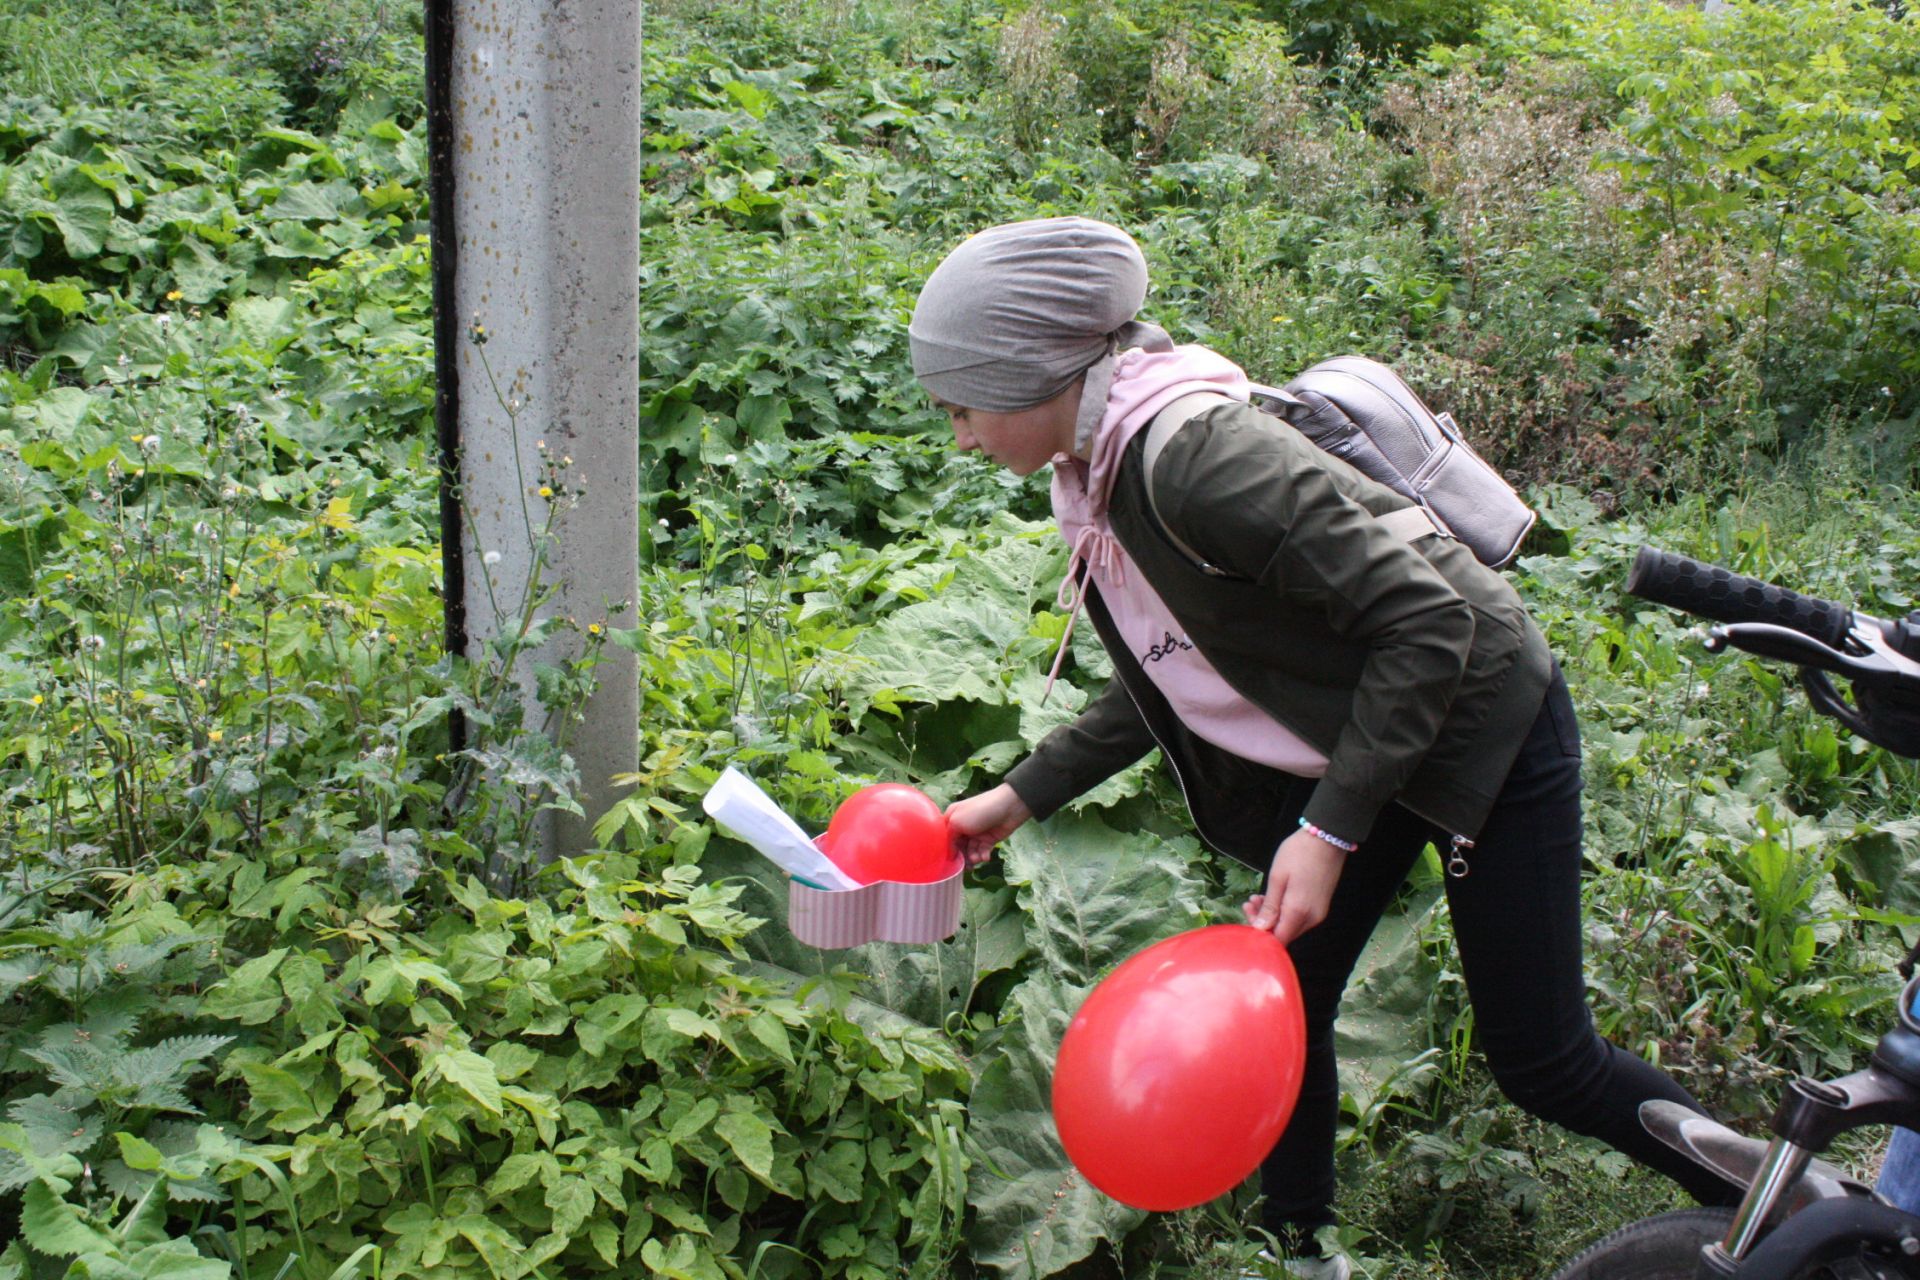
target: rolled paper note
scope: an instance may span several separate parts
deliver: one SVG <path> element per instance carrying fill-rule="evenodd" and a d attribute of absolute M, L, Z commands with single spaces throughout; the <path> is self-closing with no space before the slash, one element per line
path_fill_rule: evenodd
<path fill-rule="evenodd" d="M 819 850 L 812 839 L 772 800 L 754 782 L 729 766 L 702 799 L 706 814 L 793 876 L 824 890 L 843 890 L 859 888 L 861 884 L 846 874 Z"/>

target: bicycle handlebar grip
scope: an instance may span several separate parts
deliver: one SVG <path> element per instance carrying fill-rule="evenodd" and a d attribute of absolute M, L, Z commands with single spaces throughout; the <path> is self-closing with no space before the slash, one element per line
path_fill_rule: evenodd
<path fill-rule="evenodd" d="M 1642 545 L 1629 574 L 1625 589 L 1635 596 L 1723 623 L 1762 622 L 1788 627 L 1838 648 L 1852 626 L 1851 610 L 1839 604 L 1779 587 L 1725 568 Z"/>

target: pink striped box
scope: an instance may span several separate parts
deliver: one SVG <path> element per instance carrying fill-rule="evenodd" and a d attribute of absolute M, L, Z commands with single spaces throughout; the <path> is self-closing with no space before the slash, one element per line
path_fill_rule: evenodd
<path fill-rule="evenodd" d="M 790 879 L 788 928 L 800 942 L 822 949 L 839 949 L 876 941 L 899 943 L 934 943 L 954 935 L 961 919 L 964 896 L 964 866 L 939 882 L 910 884 L 883 880 L 851 890 L 825 890 Z"/>

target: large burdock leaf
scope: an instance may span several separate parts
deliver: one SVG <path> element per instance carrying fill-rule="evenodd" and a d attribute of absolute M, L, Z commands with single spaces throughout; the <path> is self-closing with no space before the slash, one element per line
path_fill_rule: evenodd
<path fill-rule="evenodd" d="M 1421 1088 L 1436 1068 L 1427 1053 L 1433 1044 L 1434 1000 L 1441 975 L 1422 944 L 1441 911 L 1442 891 L 1436 886 L 1421 891 L 1400 913 L 1386 915 L 1377 927 L 1350 980 L 1335 1030 L 1341 1084 L 1351 1110 L 1368 1119 L 1394 1097 Z"/>
<path fill-rule="evenodd" d="M 1013 994 L 1003 1025 L 976 1047 L 974 1059 L 979 1072 L 969 1108 L 969 1146 L 976 1160 L 969 1193 L 976 1215 L 970 1241 L 976 1259 L 1021 1280 L 1050 1275 L 1090 1255 L 1103 1239 L 1116 1245 L 1144 1216 L 1097 1192 L 1071 1165 L 1059 1143 L 1050 1107 L 1053 1060 L 1063 1033 L 1089 989 L 1119 962 L 1155 941 L 1204 923 L 1204 887 L 1190 866 L 1199 849 L 1190 840 L 1166 841 L 1150 835 L 1122 835 L 1092 816 L 1062 814 L 1019 831 L 1005 850 L 1007 878 L 1027 913 L 1030 942 L 1042 962 Z"/>
<path fill-rule="evenodd" d="M 851 652 L 860 661 L 844 687 L 851 717 L 857 723 L 873 706 L 892 707 L 904 702 L 939 703 L 958 698 L 997 706 L 1010 701 L 1010 683 L 1031 669 L 1045 649 L 1045 641 L 1032 633 L 1035 602 L 1051 597 L 1065 568 L 1065 548 L 1050 525 L 1024 522 L 998 516 L 989 530 L 994 538 L 983 547 L 955 546 L 956 566 L 950 583 L 933 599 L 899 609 L 863 634 Z"/>
<path fill-rule="evenodd" d="M 1840 854 L 1856 875 L 1870 882 L 1881 892 L 1883 905 L 1899 912 L 1910 914 L 1920 913 L 1920 819 L 1892 818 L 1860 823 L 1851 831 L 1852 838 L 1840 844 Z"/>
<path fill-rule="evenodd" d="M 1046 962 L 1046 970 L 1089 985 L 1129 955 L 1158 940 L 1207 922 L 1203 901 L 1207 889 L 1191 869 L 1200 849 L 1190 838 L 1168 840 L 1149 834 L 1122 835 L 1091 814 L 1063 813 L 1020 829 L 1004 848 L 1006 876 L 1030 918 L 1031 942 Z"/>
<path fill-rule="evenodd" d="M 975 1212 L 968 1240 L 975 1261 L 995 1268 L 1014 1280 L 1039 1280 L 1091 1255 L 1103 1240 L 1117 1245 L 1146 1216 L 1098 1192 L 1070 1163 L 1059 1140 L 1049 1105 L 1054 1059 L 1062 1035 L 1089 988 L 1040 972 L 1023 983 L 1010 1000 L 1014 1017 L 976 1050 L 976 1062 L 986 1063 L 970 1101 L 967 1146 L 974 1163 L 969 1178 L 969 1197 Z"/>

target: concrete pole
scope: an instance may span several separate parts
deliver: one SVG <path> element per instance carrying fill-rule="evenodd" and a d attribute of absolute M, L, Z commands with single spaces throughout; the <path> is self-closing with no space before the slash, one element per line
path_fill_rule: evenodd
<path fill-rule="evenodd" d="M 585 486 L 577 504 L 560 512 L 542 576 L 559 590 L 541 614 L 572 617 L 580 627 L 630 624 L 638 589 L 638 204 L 640 123 L 641 0 L 454 0 L 449 62 L 456 260 L 452 293 L 458 326 L 460 484 L 469 519 L 461 549 L 468 655 L 522 624 L 518 610 L 535 564 L 528 524 L 537 535 L 548 519 L 547 465 L 564 462 L 557 489 Z M 580 770 L 585 821 L 562 816 L 546 831 L 548 857 L 586 848 L 591 824 L 616 798 L 611 777 L 638 769 L 638 687 L 634 655 L 609 645 L 596 671 L 599 684 L 581 723 L 554 727 Z M 579 656 L 583 635 L 562 629 L 538 663 Z M 520 674 L 532 724 L 539 723 L 530 662 Z M 467 337 L 476 322 L 487 332 L 484 349 Z"/>

